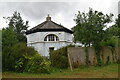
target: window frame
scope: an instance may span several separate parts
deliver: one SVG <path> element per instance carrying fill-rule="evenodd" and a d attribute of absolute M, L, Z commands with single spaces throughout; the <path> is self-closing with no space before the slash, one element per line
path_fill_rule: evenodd
<path fill-rule="evenodd" d="M 51 42 L 59 41 L 58 35 L 57 37 L 55 34 L 47 34 L 49 35 L 45 36 L 44 41 Z"/>

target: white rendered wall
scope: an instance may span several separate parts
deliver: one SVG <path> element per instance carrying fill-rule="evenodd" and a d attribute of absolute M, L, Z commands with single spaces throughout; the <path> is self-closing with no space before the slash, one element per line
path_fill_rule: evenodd
<path fill-rule="evenodd" d="M 66 46 L 72 43 L 73 39 L 72 41 L 72 34 L 64 32 L 60 31 L 62 32 L 38 32 L 30 34 L 27 35 L 27 45 L 30 46 L 34 47 L 42 56 L 49 56 L 49 47 L 54 47 L 55 51 L 56 50 L 64 46 Z M 47 42 L 49 41 L 44 41 L 44 38 L 48 35 L 51 34 L 55 34 L 57 37 L 58 35 L 59 41 L 51 41 Z"/>

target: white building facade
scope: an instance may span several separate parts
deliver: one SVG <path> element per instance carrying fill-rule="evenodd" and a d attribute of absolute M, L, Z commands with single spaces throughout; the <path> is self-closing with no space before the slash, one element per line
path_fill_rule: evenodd
<path fill-rule="evenodd" d="M 43 56 L 48 56 L 50 55 L 50 51 L 59 49 L 60 48 L 64 46 L 66 46 L 72 44 L 73 40 L 72 33 L 74 33 L 70 30 L 64 27 L 63 26 L 56 23 L 52 21 L 51 22 L 51 17 L 48 16 L 44 22 L 31 29 L 26 32 L 27 36 L 27 45 L 35 48 L 35 50 L 36 50 Z"/>

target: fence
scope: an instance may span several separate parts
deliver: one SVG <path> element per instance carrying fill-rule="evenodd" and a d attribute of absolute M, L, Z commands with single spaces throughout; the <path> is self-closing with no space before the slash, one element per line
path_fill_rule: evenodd
<path fill-rule="evenodd" d="M 68 55 L 69 63 L 71 67 L 79 67 L 81 65 L 86 65 L 86 60 L 87 54 L 84 47 L 70 47 L 66 50 L 68 50 Z M 107 47 L 103 47 L 101 50 L 100 54 L 102 55 L 100 57 L 104 65 L 105 64 L 108 62 L 109 59 L 109 62 L 112 62 L 110 63 L 115 62 L 118 60 L 118 48 L 110 49 L 112 48 Z M 89 47 L 87 48 L 88 56 L 88 65 L 96 65 L 97 63 L 96 53 L 94 47 Z"/>

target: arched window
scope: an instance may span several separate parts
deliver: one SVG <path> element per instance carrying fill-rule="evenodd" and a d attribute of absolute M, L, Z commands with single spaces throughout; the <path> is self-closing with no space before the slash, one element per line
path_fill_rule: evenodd
<path fill-rule="evenodd" d="M 59 39 L 56 35 L 52 34 L 47 35 L 44 39 L 44 41 L 59 41 Z"/>

